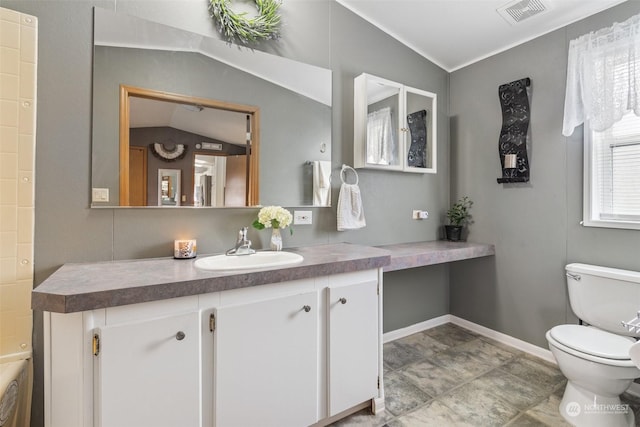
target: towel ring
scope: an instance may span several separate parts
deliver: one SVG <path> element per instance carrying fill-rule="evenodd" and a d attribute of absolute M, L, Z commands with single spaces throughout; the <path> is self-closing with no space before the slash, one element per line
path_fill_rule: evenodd
<path fill-rule="evenodd" d="M 346 171 L 350 170 L 351 171 L 352 171 L 355 177 L 356 182 L 350 185 L 358 185 L 359 181 L 359 177 L 355 169 L 345 164 L 343 164 L 341 169 L 340 176 L 342 183 L 346 183 Z"/>

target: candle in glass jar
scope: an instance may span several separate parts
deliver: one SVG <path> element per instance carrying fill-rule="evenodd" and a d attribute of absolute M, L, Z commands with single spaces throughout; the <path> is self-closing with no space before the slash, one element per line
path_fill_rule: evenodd
<path fill-rule="evenodd" d="M 179 259 L 187 259 L 196 257 L 197 253 L 197 244 L 195 239 L 189 239 L 185 240 L 174 240 L 174 258 Z"/>

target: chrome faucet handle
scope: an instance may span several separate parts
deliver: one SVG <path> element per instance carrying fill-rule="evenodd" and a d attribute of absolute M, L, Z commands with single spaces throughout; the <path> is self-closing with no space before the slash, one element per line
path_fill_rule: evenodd
<path fill-rule="evenodd" d="M 226 251 L 226 255 L 249 255 L 255 253 L 255 250 L 251 249 L 252 242 L 247 238 L 248 227 L 242 227 L 238 233 L 238 239 L 235 245 L 235 247 Z"/>
<path fill-rule="evenodd" d="M 238 237 L 238 243 L 246 242 L 247 238 L 248 227 L 243 227 L 239 230 Z"/>

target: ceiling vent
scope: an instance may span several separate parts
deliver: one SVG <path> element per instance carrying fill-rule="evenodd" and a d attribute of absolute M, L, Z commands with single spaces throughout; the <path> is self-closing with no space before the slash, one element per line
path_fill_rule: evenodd
<path fill-rule="evenodd" d="M 548 7 L 540 0 L 518 0 L 511 2 L 496 10 L 508 23 L 514 25 L 534 16 L 542 13 L 548 11 Z"/>

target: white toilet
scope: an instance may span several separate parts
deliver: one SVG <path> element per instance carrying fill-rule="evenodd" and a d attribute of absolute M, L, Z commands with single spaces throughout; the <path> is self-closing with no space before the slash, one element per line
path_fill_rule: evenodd
<path fill-rule="evenodd" d="M 581 427 L 626 427 L 635 426 L 633 410 L 622 404 L 619 397 L 640 374 L 639 370 L 629 356 L 629 351 L 639 333 L 631 332 L 620 323 L 632 319 L 640 309 L 640 273 L 636 272 L 582 264 L 568 264 L 566 270 L 569 298 L 572 310 L 585 325 L 559 325 L 545 333 L 550 349 L 568 382 L 560 406 L 560 412 L 569 423 Z"/>

